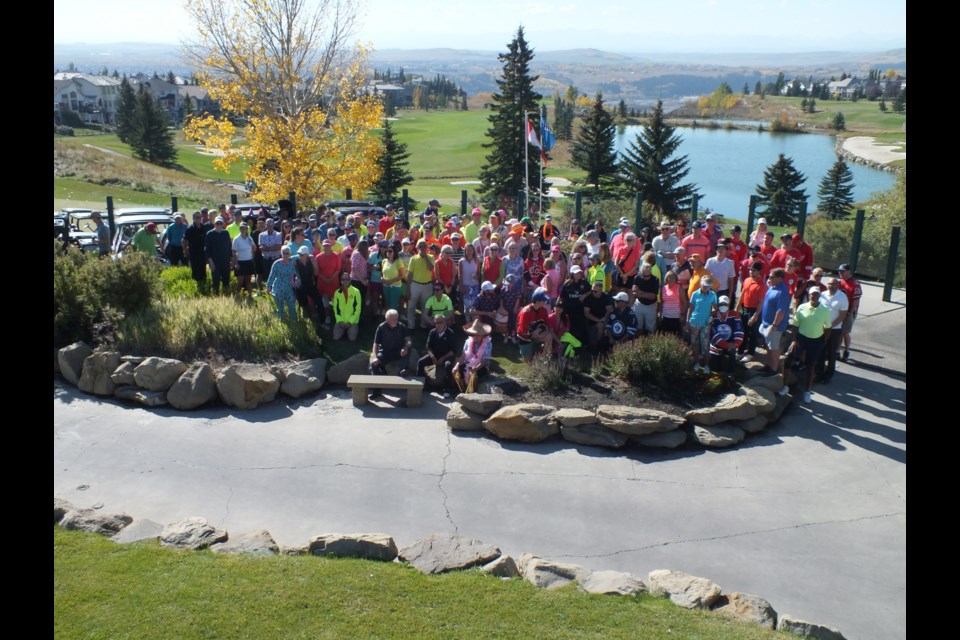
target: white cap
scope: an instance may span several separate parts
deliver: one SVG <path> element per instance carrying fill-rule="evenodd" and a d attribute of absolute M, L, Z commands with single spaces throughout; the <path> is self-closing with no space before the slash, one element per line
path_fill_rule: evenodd
<path fill-rule="evenodd" d="M 573 265 L 570 270 L 571 275 L 572 274 L 576 273 L 580 273 L 582 272 L 582 268 L 578 265 Z"/>
<path fill-rule="evenodd" d="M 622 291 L 618 293 L 612 298 L 616 301 L 622 301 L 627 302 L 629 301 L 629 297 L 627 293 Z"/>

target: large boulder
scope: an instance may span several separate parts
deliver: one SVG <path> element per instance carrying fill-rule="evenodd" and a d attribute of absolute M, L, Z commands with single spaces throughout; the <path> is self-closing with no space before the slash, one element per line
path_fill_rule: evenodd
<path fill-rule="evenodd" d="M 674 603 L 689 609 L 696 608 L 709 608 L 718 600 L 721 594 L 721 587 L 712 581 L 681 572 L 668 570 L 654 570 L 649 573 L 647 584 L 648 590 L 652 595 L 669 597 Z"/>
<path fill-rule="evenodd" d="M 778 392 L 783 385 L 783 381 L 782 376 L 778 373 L 775 374 L 759 375 L 752 378 L 746 382 L 744 386 L 748 386 L 755 389 L 760 388 L 765 388 L 775 393 Z"/>
<path fill-rule="evenodd" d="M 225 404 L 242 409 L 252 409 L 262 403 L 269 402 L 275 398 L 280 386 L 279 380 L 265 368 L 250 364 L 232 364 L 222 370 L 217 377 L 216 382 L 218 394 Z"/>
<path fill-rule="evenodd" d="M 776 629 L 777 619 L 777 613 L 768 601 L 758 596 L 739 592 L 735 592 L 731 594 L 722 596 L 714 606 L 713 611 L 725 616 L 745 622 L 752 622 L 772 629 Z"/>
<path fill-rule="evenodd" d="M 673 415 L 662 411 L 640 407 L 613 405 L 599 405 L 596 413 L 599 423 L 603 426 L 628 435 L 645 435 L 650 433 L 671 431 L 680 427 L 685 421 L 683 417 Z"/>
<path fill-rule="evenodd" d="M 779 617 L 777 625 L 777 631 L 787 631 L 799 636 L 816 640 L 845 640 L 843 634 L 837 629 L 801 620 L 787 614 Z"/>
<path fill-rule="evenodd" d="M 470 393 L 458 394 L 456 400 L 466 409 L 487 418 L 501 408 L 504 400 L 503 396 L 494 394 Z"/>
<path fill-rule="evenodd" d="M 63 518 L 65 514 L 75 508 L 73 504 L 63 499 L 55 497 L 54 500 L 54 523 L 60 522 Z"/>
<path fill-rule="evenodd" d="M 467 431 L 484 431 L 483 422 L 485 418 L 481 415 L 473 412 L 461 406 L 458 402 L 453 402 L 446 417 L 448 427 L 452 430 Z"/>
<path fill-rule="evenodd" d="M 78 388 L 85 392 L 105 396 L 112 395 L 117 385 L 112 381 L 111 376 L 120 363 L 120 353 L 113 351 L 92 352 L 84 361 L 81 375 L 77 384 Z"/>
<path fill-rule="evenodd" d="M 639 436 L 630 436 L 631 442 L 645 447 L 668 448 L 675 448 L 681 445 L 687 441 L 687 434 L 684 430 L 678 429 L 673 431 L 657 433 Z"/>
<path fill-rule="evenodd" d="M 197 550 L 206 548 L 213 544 L 226 541 L 228 537 L 227 533 L 210 525 L 204 517 L 190 517 L 164 527 L 161 533 L 161 545 L 190 550 Z"/>
<path fill-rule="evenodd" d="M 554 419 L 561 423 L 561 427 L 576 427 L 586 425 L 592 425 L 598 423 L 596 412 L 578 408 L 561 408 L 554 412 Z"/>
<path fill-rule="evenodd" d="M 308 553 L 315 555 L 327 555 L 339 557 L 352 557 L 391 562 L 397 558 L 398 550 L 393 538 L 387 534 L 373 533 L 343 534 L 338 532 L 316 536 L 308 542 Z"/>
<path fill-rule="evenodd" d="M 511 578 L 520 576 L 519 570 L 515 562 L 511 556 L 505 555 L 501 555 L 500 557 L 484 565 L 481 569 L 482 573 L 487 573 L 494 576 L 504 578 Z"/>
<path fill-rule="evenodd" d="M 412 376 L 416 371 L 416 364 L 420 357 L 420 355 L 417 350 L 411 347 L 408 356 L 408 366 L 407 368 Z M 401 364 L 397 361 L 393 361 L 384 365 L 384 369 L 387 375 L 395 376 L 399 376 L 402 370 Z M 368 369 L 367 373 L 369 373 L 369 363 L 368 365 Z"/>
<path fill-rule="evenodd" d="M 793 398 L 792 394 L 789 393 L 781 397 L 778 393 L 776 399 L 776 408 L 767 416 L 770 424 L 780 419 L 785 410 L 792 404 Z"/>
<path fill-rule="evenodd" d="M 424 367 L 424 378 L 425 386 L 434 387 L 445 389 L 450 384 L 444 367 L 431 364 Z"/>
<path fill-rule="evenodd" d="M 59 524 L 63 529 L 83 531 L 108 536 L 114 535 L 132 522 L 132 517 L 123 513 L 116 514 L 102 513 L 96 509 L 73 509 L 65 513 Z"/>
<path fill-rule="evenodd" d="M 748 433 L 757 433 L 763 430 L 768 425 L 768 419 L 766 415 L 762 414 L 759 414 L 751 419 L 734 423 L 734 426 L 736 426 Z"/>
<path fill-rule="evenodd" d="M 110 541 L 121 544 L 127 544 L 147 540 L 157 540 L 160 538 L 163 528 L 161 524 L 148 519 L 138 519 L 110 538 Z"/>
<path fill-rule="evenodd" d="M 723 396 L 712 406 L 686 412 L 686 418 L 689 422 L 701 425 L 714 425 L 729 421 L 750 419 L 757 415 L 757 410 L 746 397 L 731 393 Z"/>
<path fill-rule="evenodd" d="M 763 415 L 771 413 L 775 409 L 776 401 L 776 395 L 771 391 L 764 387 L 757 387 L 743 386 L 737 392 L 737 396 L 742 396 L 747 398 L 748 402 L 756 408 L 758 415 Z"/>
<path fill-rule="evenodd" d="M 58 355 L 58 360 L 60 371 L 64 378 L 73 385 L 77 385 L 81 376 L 83 366 L 85 359 L 93 353 L 92 348 L 82 341 L 79 341 L 59 350 Z"/>
<path fill-rule="evenodd" d="M 131 386 L 135 385 L 134 372 L 136 368 L 137 364 L 127 361 L 121 361 L 121 363 L 111 375 L 111 379 L 117 386 Z"/>
<path fill-rule="evenodd" d="M 551 589 L 559 588 L 573 581 L 584 582 L 589 578 L 592 572 L 588 569 L 578 565 L 554 562 L 528 554 L 521 554 L 518 565 L 524 578 L 536 587 Z"/>
<path fill-rule="evenodd" d="M 169 403 L 174 407 L 181 410 L 190 410 L 201 406 L 217 398 L 217 389 L 212 367 L 205 363 L 194 363 L 170 386 L 166 396 Z"/>
<path fill-rule="evenodd" d="M 498 410 L 483 422 L 483 427 L 501 439 L 525 442 L 539 442 L 559 433 L 559 427 L 552 417 L 553 408 L 549 406 L 535 403 L 523 403 L 504 407 Z"/>
<path fill-rule="evenodd" d="M 717 424 L 715 425 L 694 425 L 693 430 L 693 434 L 696 440 L 702 445 L 706 447 L 717 448 L 723 448 L 731 446 L 744 440 L 745 436 L 745 431 L 739 427 L 731 424 Z"/>
<path fill-rule="evenodd" d="M 59 349 L 55 348 L 53 349 L 54 361 L 54 374 L 60 373 L 61 371 L 59 363 Z"/>
<path fill-rule="evenodd" d="M 283 370 L 284 378 L 280 388 L 281 392 L 294 398 L 316 392 L 322 388 L 326 380 L 326 372 L 327 360 L 323 358 L 315 358 L 290 365 Z"/>
<path fill-rule="evenodd" d="M 596 424 L 586 424 L 579 426 L 566 426 L 561 424 L 560 431 L 563 438 L 568 441 L 580 444 L 617 448 L 623 447 L 627 442 L 630 436 Z"/>
<path fill-rule="evenodd" d="M 435 533 L 418 540 L 399 552 L 399 558 L 426 574 L 436 574 L 465 569 L 488 563 L 501 555 L 500 549 L 495 546 L 454 534 L 446 533 Z"/>
<path fill-rule="evenodd" d="M 164 391 L 150 391 L 144 390 L 136 386 L 120 386 L 115 389 L 114 396 L 118 398 L 131 401 L 136 402 L 145 406 L 154 407 L 167 404 L 167 393 Z"/>
<path fill-rule="evenodd" d="M 363 352 L 355 354 L 336 364 L 328 370 L 326 376 L 328 381 L 333 384 L 345 384 L 351 375 L 370 375 L 369 362 L 369 356 Z"/>
<path fill-rule="evenodd" d="M 134 378 L 136 386 L 151 391 L 167 391 L 173 383 L 187 370 L 188 366 L 179 360 L 156 357 L 147 357 L 134 369 Z"/>
<path fill-rule="evenodd" d="M 218 553 L 261 555 L 275 555 L 279 554 L 279 548 L 269 532 L 265 529 L 261 529 L 231 537 L 224 542 L 210 545 L 210 551 Z"/>
<path fill-rule="evenodd" d="M 644 592 L 646 588 L 642 581 L 629 573 L 609 571 L 594 571 L 579 584 L 579 588 L 589 593 L 613 595 L 636 595 Z"/>

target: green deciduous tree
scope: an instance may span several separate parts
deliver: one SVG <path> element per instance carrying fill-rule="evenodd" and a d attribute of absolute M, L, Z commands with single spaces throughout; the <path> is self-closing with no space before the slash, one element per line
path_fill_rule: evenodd
<path fill-rule="evenodd" d="M 499 205 L 501 197 L 514 197 L 524 186 L 525 175 L 529 175 L 531 184 L 529 189 L 531 201 L 538 195 L 539 177 L 539 150 L 532 145 L 527 149 L 525 113 L 530 113 L 530 120 L 535 130 L 539 131 L 539 101 L 542 96 L 532 88 L 539 76 L 530 76 L 530 66 L 534 53 L 525 40 L 523 28 L 519 27 L 514 38 L 508 45 L 508 51 L 497 56 L 502 65 L 502 77 L 497 80 L 498 90 L 492 96 L 493 101 L 487 134 L 489 141 L 483 145 L 489 152 L 480 174 L 481 185 L 479 191 L 486 206 Z M 544 190 L 549 189 L 549 183 L 544 182 Z M 525 165 L 525 156 L 529 156 L 529 164 Z"/>
<path fill-rule="evenodd" d="M 381 172 L 379 177 L 375 182 L 372 188 L 374 199 L 379 205 L 385 205 L 394 201 L 399 191 L 406 185 L 412 183 L 413 179 L 412 175 L 407 169 L 409 154 L 406 143 L 396 141 L 390 120 L 385 120 L 384 125 L 382 150 L 377 162 Z"/>
<path fill-rule="evenodd" d="M 765 171 L 762 184 L 757 185 L 756 193 L 759 197 L 759 204 L 769 223 L 776 226 L 796 226 L 800 204 L 807 198 L 802 186 L 806 177 L 794 167 L 792 159 L 779 154 L 778 160 Z"/>
<path fill-rule="evenodd" d="M 839 219 L 847 216 L 854 203 L 853 194 L 853 175 L 845 161 L 838 159 L 821 181 L 818 190 L 818 210 L 825 212 L 831 219 Z"/>
<path fill-rule="evenodd" d="M 620 170 L 623 181 L 634 191 L 642 192 L 645 201 L 652 204 L 671 217 L 675 217 L 678 210 L 687 208 L 696 189 L 696 185 L 682 182 L 690 172 L 687 156 L 675 156 L 682 140 L 676 133 L 675 127 L 667 126 L 664 121 L 662 100 L 658 100 L 649 122 L 621 155 Z"/>
<path fill-rule="evenodd" d="M 604 107 L 602 94 L 598 92 L 590 111 L 584 119 L 571 151 L 571 157 L 574 164 L 587 173 L 584 183 L 593 187 L 594 192 L 599 192 L 604 185 L 609 186 L 616 182 L 617 166 L 617 158 L 614 146 L 616 127 L 613 117 Z"/>

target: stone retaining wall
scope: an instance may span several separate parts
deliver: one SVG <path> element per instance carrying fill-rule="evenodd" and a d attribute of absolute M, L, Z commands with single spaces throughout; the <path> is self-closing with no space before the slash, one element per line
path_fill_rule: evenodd
<path fill-rule="evenodd" d="M 380 533 L 322 533 L 300 546 L 280 547 L 265 529 L 233 535 L 212 525 L 203 517 L 190 517 L 164 526 L 146 519 L 137 520 L 124 513 L 111 513 L 101 508 L 77 508 L 66 500 L 54 497 L 54 523 L 65 529 L 101 534 L 120 544 L 159 539 L 161 546 L 188 551 L 208 549 L 216 553 L 263 555 L 308 555 L 361 558 L 380 561 L 408 563 L 424 574 L 437 574 L 476 568 L 487 574 L 505 579 L 522 578 L 539 588 L 554 589 L 570 584 L 587 593 L 630 596 L 646 592 L 656 596 L 668 597 L 678 606 L 708 610 L 724 616 L 774 629 L 785 630 L 800 636 L 834 640 L 843 640 L 844 636 L 836 629 L 797 619 L 787 614 L 779 615 L 770 603 L 762 597 L 738 592 L 724 594 L 721 587 L 711 580 L 677 571 L 661 569 L 650 571 L 645 580 L 627 573 L 615 571 L 596 571 L 577 565 L 557 562 L 525 552 L 516 559 L 502 553 L 499 547 L 452 533 L 432 533 L 399 550 L 391 535 Z"/>

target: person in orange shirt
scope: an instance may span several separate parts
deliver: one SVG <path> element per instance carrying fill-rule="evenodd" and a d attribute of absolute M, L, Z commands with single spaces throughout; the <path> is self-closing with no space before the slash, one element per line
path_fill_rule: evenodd
<path fill-rule="evenodd" d="M 694 253 L 689 260 L 691 267 L 693 271 L 689 281 L 688 292 L 688 299 L 692 298 L 693 293 L 699 289 L 701 278 L 706 276 L 710 276 L 710 272 L 704 267 L 704 263 L 700 254 Z M 711 287 L 714 292 L 719 291 L 719 282 L 711 277 Z"/>
<path fill-rule="evenodd" d="M 764 264 L 758 259 L 752 263 L 748 276 L 744 281 L 741 294 L 738 300 L 736 310 L 740 313 L 744 332 L 744 339 L 738 350 L 741 362 L 749 362 L 755 354 L 757 344 L 759 340 L 759 312 L 762 305 L 767 288 L 764 273 Z"/>

